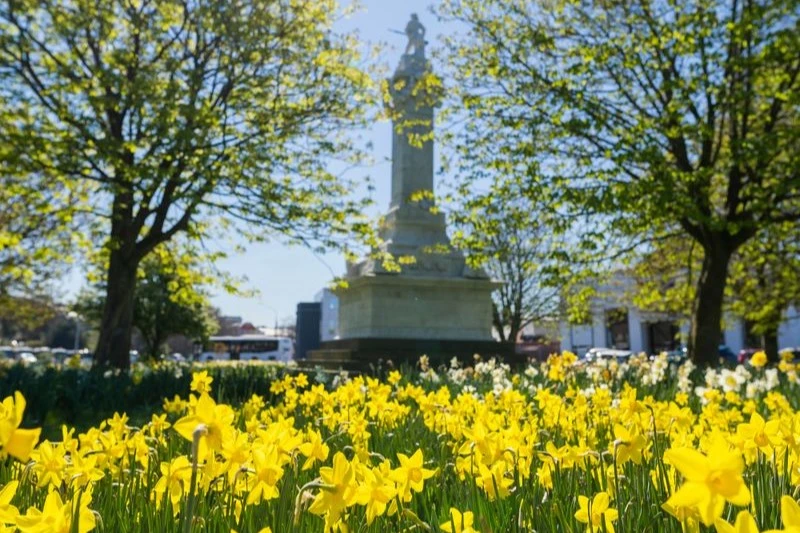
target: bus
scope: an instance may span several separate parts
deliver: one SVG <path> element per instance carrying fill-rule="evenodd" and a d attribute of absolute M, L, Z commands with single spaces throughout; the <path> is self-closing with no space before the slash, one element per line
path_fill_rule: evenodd
<path fill-rule="evenodd" d="M 246 361 L 273 361 L 288 362 L 292 360 L 294 355 L 294 348 L 292 339 L 288 337 L 276 337 L 261 335 L 252 334 L 237 336 L 211 336 L 197 357 L 199 361 L 241 360 Z"/>

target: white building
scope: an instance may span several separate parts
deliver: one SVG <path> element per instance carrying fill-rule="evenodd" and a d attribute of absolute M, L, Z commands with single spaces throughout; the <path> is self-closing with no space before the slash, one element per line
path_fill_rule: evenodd
<path fill-rule="evenodd" d="M 638 308 L 627 300 L 632 281 L 619 275 L 598 290 L 598 295 L 591 304 L 591 317 L 589 323 L 576 325 L 565 322 L 560 323 L 561 346 L 563 350 L 568 350 L 580 355 L 594 347 L 614 348 L 651 354 L 678 349 L 687 342 L 689 330 L 688 323 L 666 313 L 649 312 Z M 749 326 L 743 319 L 727 316 L 724 322 L 723 342 L 736 354 L 743 348 L 759 347 L 760 340 L 750 332 Z M 790 306 L 785 320 L 779 329 L 778 347 L 783 348 L 800 346 L 800 310 Z"/>
<path fill-rule="evenodd" d="M 320 307 L 321 311 L 320 318 L 320 341 L 324 342 L 339 339 L 339 299 L 330 289 L 326 288 L 315 294 L 315 301 L 320 302 Z"/>

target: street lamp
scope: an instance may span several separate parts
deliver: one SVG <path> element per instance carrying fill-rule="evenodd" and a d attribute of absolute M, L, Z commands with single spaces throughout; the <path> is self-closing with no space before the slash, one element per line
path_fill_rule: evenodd
<path fill-rule="evenodd" d="M 278 336 L 278 313 L 276 309 L 270 305 L 264 304 L 262 303 L 261 305 L 266 308 L 272 311 L 272 312 L 274 316 L 274 321 L 273 336 Z"/>
<path fill-rule="evenodd" d="M 80 337 L 80 315 L 74 311 L 71 311 L 66 314 L 68 318 L 74 321 L 75 325 L 75 333 L 74 340 L 73 351 L 77 353 L 79 347 Z"/>

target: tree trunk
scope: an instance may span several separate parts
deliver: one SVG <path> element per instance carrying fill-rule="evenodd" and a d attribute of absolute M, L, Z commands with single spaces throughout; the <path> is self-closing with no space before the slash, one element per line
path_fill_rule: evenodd
<path fill-rule="evenodd" d="M 778 341 L 778 327 L 777 323 L 775 325 L 770 327 L 763 335 L 763 340 L 764 350 L 770 363 L 775 363 L 779 362 Z"/>
<path fill-rule="evenodd" d="M 149 356 L 152 361 L 156 362 L 160 360 L 161 352 L 160 348 L 165 344 L 167 335 L 166 335 L 160 330 L 155 333 L 153 343 L 149 348 Z"/>
<path fill-rule="evenodd" d="M 154 333 L 152 337 L 148 337 L 143 334 L 141 330 L 138 331 L 142 336 L 145 352 L 145 356 L 150 360 L 154 362 L 159 360 L 160 351 L 159 349 L 165 340 L 160 333 Z"/>
<path fill-rule="evenodd" d="M 502 317 L 501 312 L 496 303 L 493 303 L 493 323 L 494 327 L 497 332 L 501 342 L 506 342 L 507 338 L 505 328 L 505 324 Z"/>
<path fill-rule="evenodd" d="M 100 333 L 95 356 L 95 360 L 98 365 L 110 365 L 117 368 L 126 369 L 130 367 L 130 358 L 131 338 L 133 329 L 134 295 L 138 262 L 131 253 L 126 254 L 119 250 L 113 250 L 111 253 L 107 281 L 106 296 L 100 329 Z"/>
<path fill-rule="evenodd" d="M 733 251 L 722 238 L 717 237 L 704 247 L 705 252 L 700 275 L 697 282 L 695 298 L 693 304 L 693 313 L 688 350 L 690 359 L 699 366 L 719 365 L 719 347 L 722 337 L 722 331 L 721 327 L 723 299 L 727 280 L 728 268 Z"/>

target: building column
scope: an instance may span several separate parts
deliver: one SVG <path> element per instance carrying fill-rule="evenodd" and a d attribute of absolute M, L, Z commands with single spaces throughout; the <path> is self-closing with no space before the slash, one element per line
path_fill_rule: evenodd
<path fill-rule="evenodd" d="M 645 347 L 643 345 L 641 320 L 641 316 L 639 310 L 633 307 L 629 307 L 627 310 L 628 320 L 628 329 L 630 350 L 634 353 L 645 351 Z"/>

